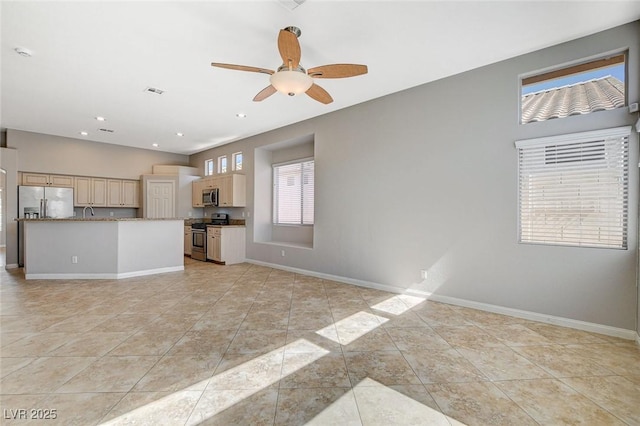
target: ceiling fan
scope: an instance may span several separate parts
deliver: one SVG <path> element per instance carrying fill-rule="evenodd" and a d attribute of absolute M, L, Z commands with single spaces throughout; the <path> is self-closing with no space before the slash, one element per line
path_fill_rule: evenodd
<path fill-rule="evenodd" d="M 350 64 L 335 64 L 319 66 L 305 70 L 300 64 L 301 51 L 298 38 L 301 34 L 301 30 L 293 25 L 279 31 L 278 40 L 278 47 L 283 63 L 276 71 L 263 68 L 213 62 L 211 66 L 236 70 L 269 74 L 271 84 L 262 90 L 254 97 L 253 101 L 261 101 L 278 91 L 293 96 L 297 94 L 304 93 L 319 102 L 326 104 L 333 102 L 332 98 L 326 90 L 314 83 L 313 79 L 322 78 L 346 78 L 366 74 L 368 70 L 366 65 Z"/>

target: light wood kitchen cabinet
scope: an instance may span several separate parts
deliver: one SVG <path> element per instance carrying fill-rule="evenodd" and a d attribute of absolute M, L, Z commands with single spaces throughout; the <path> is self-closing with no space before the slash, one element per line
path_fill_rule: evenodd
<path fill-rule="evenodd" d="M 210 177 L 206 177 L 192 182 L 192 207 L 204 207 L 202 196 L 203 191 L 207 189 L 212 189 L 218 187 L 216 180 L 218 178 Z"/>
<path fill-rule="evenodd" d="M 74 176 L 57 175 L 34 173 L 22 172 L 22 185 L 31 186 L 42 186 L 61 187 L 65 187 L 74 188 Z"/>
<path fill-rule="evenodd" d="M 202 198 L 203 182 L 202 180 L 197 180 L 193 182 L 192 183 L 192 206 L 195 207 L 204 207 Z"/>
<path fill-rule="evenodd" d="M 246 207 L 246 179 L 245 175 L 235 174 L 224 175 L 217 178 L 218 180 L 219 195 L 218 204 L 221 207 Z"/>
<path fill-rule="evenodd" d="M 239 226 L 225 226 L 215 227 L 209 226 L 207 229 L 207 259 L 220 263 L 229 265 L 244 262 L 245 258 L 245 227 Z"/>
<path fill-rule="evenodd" d="M 185 226 L 184 229 L 184 254 L 190 256 L 191 256 L 192 244 L 192 230 L 191 226 Z"/>
<path fill-rule="evenodd" d="M 139 189 L 140 185 L 139 181 L 131 180 L 110 179 L 107 184 L 108 186 L 108 190 L 107 207 L 136 208 L 140 207 L 139 198 Z"/>
<path fill-rule="evenodd" d="M 219 188 L 219 184 L 217 182 L 218 177 L 206 177 L 208 178 L 203 178 L 201 181 L 201 189 L 203 190 L 208 189 Z"/>
<path fill-rule="evenodd" d="M 219 189 L 218 196 L 218 207 L 246 207 L 246 176 L 239 174 L 230 174 L 228 175 L 222 175 L 204 178 L 193 182 L 192 191 L 193 201 L 193 207 L 204 207 L 202 200 L 202 194 L 203 190 L 217 188 Z"/>
<path fill-rule="evenodd" d="M 222 262 L 221 249 L 221 228 L 217 228 L 207 227 L 207 259 L 212 260 L 218 262 Z"/>
<path fill-rule="evenodd" d="M 75 177 L 74 194 L 74 205 L 78 206 L 107 207 L 107 179 L 101 178 L 79 177 Z"/>

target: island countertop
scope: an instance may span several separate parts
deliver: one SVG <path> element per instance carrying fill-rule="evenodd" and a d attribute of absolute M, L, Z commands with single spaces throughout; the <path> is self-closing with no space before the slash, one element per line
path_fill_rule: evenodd
<path fill-rule="evenodd" d="M 134 218 L 112 217 L 89 217 L 85 218 L 77 217 L 72 217 L 68 218 L 19 218 L 15 219 L 16 221 L 33 222 L 109 222 L 132 221 L 170 221 L 174 220 L 183 221 L 185 220 L 182 218 Z"/>
<path fill-rule="evenodd" d="M 119 279 L 152 274 L 182 271 L 184 267 L 184 219 L 150 219 L 138 218 L 95 217 L 91 218 L 48 219 L 24 219 L 24 271 L 26 279 Z"/>

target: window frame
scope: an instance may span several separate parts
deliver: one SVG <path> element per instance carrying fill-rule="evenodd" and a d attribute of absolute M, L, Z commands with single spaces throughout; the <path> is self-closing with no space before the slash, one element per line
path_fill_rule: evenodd
<path fill-rule="evenodd" d="M 213 159 L 208 159 L 203 163 L 205 164 L 204 169 L 204 175 L 206 176 L 210 176 L 214 174 L 215 172 L 215 164 Z"/>
<path fill-rule="evenodd" d="M 629 234 L 629 212 L 630 162 L 631 125 L 592 131 L 515 141 L 518 167 L 517 174 L 517 239 L 519 244 L 571 247 L 628 250 Z M 595 238 L 589 240 L 589 234 L 575 238 L 579 242 L 574 242 L 568 237 L 555 235 L 555 240 L 547 236 L 543 242 L 539 236 L 549 231 L 561 234 L 565 232 L 561 224 L 554 229 L 547 224 L 546 220 L 563 218 L 562 213 L 544 215 L 545 224 L 533 231 L 536 237 L 523 238 L 523 196 L 532 194 L 539 198 L 528 203 L 536 201 L 547 203 L 550 198 L 545 198 L 544 192 L 540 197 L 540 188 L 523 193 L 523 150 L 529 150 L 526 155 L 536 155 L 533 151 L 543 149 L 543 154 L 537 154 L 540 159 L 534 164 L 529 158 L 526 165 L 543 178 L 551 170 L 556 171 L 560 181 L 551 189 L 553 197 L 556 202 L 551 208 L 557 208 L 557 199 L 565 194 L 569 178 L 574 188 L 578 186 L 578 196 L 561 200 L 571 202 L 580 202 L 581 208 L 572 219 L 580 219 L 580 231 L 589 231 L 597 228 L 582 225 L 586 222 L 594 223 L 592 216 L 587 219 L 589 211 L 582 208 L 582 202 L 589 201 L 599 206 L 613 196 L 609 193 L 599 196 L 593 201 L 592 193 L 580 194 L 585 188 L 593 190 L 594 186 L 588 187 L 589 180 L 594 178 L 583 171 L 587 170 L 597 176 L 597 186 L 601 183 L 602 177 L 613 170 L 619 172 L 621 176 L 615 176 L 619 182 L 616 195 L 621 208 L 614 214 L 604 216 L 605 220 L 596 215 L 599 225 L 609 225 L 612 217 L 620 216 L 620 244 L 594 243 Z M 558 146 L 593 144 L 586 146 L 589 158 L 571 159 L 578 157 L 565 157 L 564 161 L 548 161 L 547 148 L 552 147 L 557 151 Z M 606 149 L 612 147 L 611 140 L 622 140 L 620 158 L 614 157 L 608 159 Z M 618 167 L 608 167 L 607 162 L 611 162 L 613 158 L 618 160 Z M 594 148 L 602 144 L 602 154 L 593 155 Z M 527 224 L 530 229 L 534 224 L 532 218 Z M 531 214 L 536 211 L 530 207 L 526 213 Z M 576 175 L 575 171 L 582 173 Z"/>
<path fill-rule="evenodd" d="M 597 110 L 582 114 L 569 115 L 561 118 L 566 118 L 578 115 L 581 116 L 589 115 L 595 112 L 608 111 L 624 108 L 629 105 L 628 79 L 629 77 L 629 50 L 625 48 L 602 53 L 562 64 L 557 64 L 553 66 L 542 69 L 521 74 L 518 79 L 518 124 L 523 125 L 545 122 L 549 120 L 523 122 L 523 88 L 528 85 L 534 84 L 538 84 L 543 82 L 591 71 L 612 66 L 619 63 L 624 64 L 624 105 L 613 109 Z M 622 60 L 618 60 L 621 56 Z"/>
<path fill-rule="evenodd" d="M 227 155 L 223 155 L 218 157 L 218 162 L 217 160 L 218 166 L 218 174 L 223 174 L 228 172 L 228 162 Z M 224 161 L 224 166 L 223 164 Z"/>
<path fill-rule="evenodd" d="M 314 226 L 315 222 L 315 161 L 314 157 L 309 157 L 280 163 L 272 164 L 272 225 L 277 226 L 301 226 L 305 227 L 310 226 Z M 305 176 L 304 169 L 301 169 L 300 178 L 301 185 L 300 186 L 301 193 L 300 208 L 300 223 L 285 223 L 279 221 L 278 212 L 278 189 L 276 172 L 281 167 L 306 163 L 313 163 L 313 210 L 313 219 L 310 223 L 305 221 L 304 207 L 305 203 L 304 198 L 304 186 L 303 182 Z"/>
<path fill-rule="evenodd" d="M 232 162 L 231 167 L 232 165 L 232 171 L 239 171 L 243 170 L 243 166 L 244 166 L 243 162 L 244 158 L 243 153 L 244 152 L 240 151 L 232 154 Z M 240 159 L 240 167 L 238 167 L 238 163 L 237 158 L 239 157 Z"/>

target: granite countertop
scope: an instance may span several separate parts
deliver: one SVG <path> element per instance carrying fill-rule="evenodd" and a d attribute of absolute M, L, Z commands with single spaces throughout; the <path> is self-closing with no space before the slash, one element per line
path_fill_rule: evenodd
<path fill-rule="evenodd" d="M 16 221 L 31 222 L 105 222 L 128 221 L 165 221 L 178 220 L 183 221 L 183 218 L 131 218 L 109 217 L 92 217 L 88 218 L 74 217 L 68 218 L 40 218 L 36 219 L 28 218 L 19 218 L 15 219 Z"/>
<path fill-rule="evenodd" d="M 196 223 L 205 223 L 209 226 L 214 226 L 209 222 L 211 222 L 211 218 L 189 218 L 184 220 L 186 226 L 190 226 Z M 244 219 L 229 219 L 229 225 L 215 225 L 218 226 L 239 226 L 244 227 L 246 223 Z"/>

